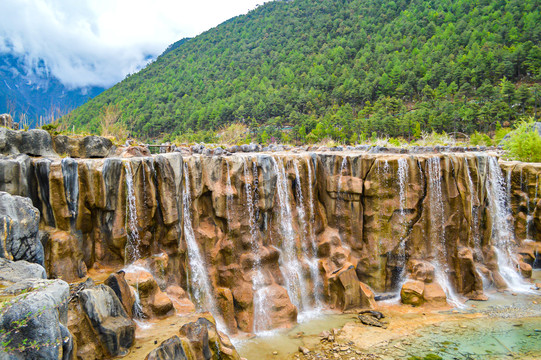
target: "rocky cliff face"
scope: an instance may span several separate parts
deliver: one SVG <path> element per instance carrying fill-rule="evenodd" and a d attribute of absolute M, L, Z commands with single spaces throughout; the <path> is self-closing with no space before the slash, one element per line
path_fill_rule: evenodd
<path fill-rule="evenodd" d="M 142 264 L 154 276 L 161 291 L 176 294 L 175 307 L 186 298 L 186 291 L 197 308 L 211 311 L 230 332 L 240 330 L 249 332 L 291 325 L 299 315 L 327 306 L 343 309 L 370 305 L 373 299 L 372 291 L 398 293 L 406 279 L 417 281 L 413 295 L 421 302 L 442 298 L 452 302 L 458 296 L 483 299 L 483 281 L 500 288 L 517 285 L 516 268 L 526 277 L 536 263 L 541 240 L 541 205 L 538 192 L 541 164 L 502 162 L 486 153 L 436 154 L 377 154 L 353 152 L 252 153 L 223 156 L 185 155 L 170 153 L 146 157 L 89 159 L 32 158 L 21 155 L 4 159 L 1 189 L 16 194 L 29 196 L 41 214 L 41 229 L 44 234 L 45 264 L 49 277 L 73 281 L 84 278 L 88 269 L 108 267 L 121 268 L 133 263 Z"/>

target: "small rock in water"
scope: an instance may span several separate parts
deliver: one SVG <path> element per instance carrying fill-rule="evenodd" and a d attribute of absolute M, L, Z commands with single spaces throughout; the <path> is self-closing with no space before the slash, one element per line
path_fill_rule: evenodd
<path fill-rule="evenodd" d="M 517 293 L 513 293 L 515 292 L 511 293 L 512 296 L 517 296 Z"/>
<path fill-rule="evenodd" d="M 273 351 L 272 355 L 273 354 L 274 355 L 278 355 L 278 352 L 277 351 Z"/>
<path fill-rule="evenodd" d="M 310 353 L 310 350 L 302 346 L 299 346 L 299 352 L 304 353 L 302 354 L 306 355 Z"/>

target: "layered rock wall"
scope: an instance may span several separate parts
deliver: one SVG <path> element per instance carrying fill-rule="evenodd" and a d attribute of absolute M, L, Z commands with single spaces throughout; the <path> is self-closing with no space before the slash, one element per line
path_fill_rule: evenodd
<path fill-rule="evenodd" d="M 140 259 L 155 265 L 154 257 L 166 259 L 150 269 L 163 291 L 179 285 L 188 292 L 194 271 L 188 253 L 187 232 L 192 231 L 210 283 L 210 294 L 200 295 L 215 298 L 216 310 L 230 331 L 282 327 L 294 322 L 298 314 L 326 305 L 344 309 L 370 303 L 371 295 L 365 283 L 377 292 L 398 292 L 403 280 L 409 278 L 429 284 L 434 280 L 444 288 L 471 298 L 483 297 L 483 277 L 502 288 L 507 280 L 500 274 L 497 254 L 513 258 L 527 274 L 528 266 L 535 266 L 541 237 L 541 210 L 539 182 L 540 164 L 501 162 L 485 153 L 437 154 L 375 154 L 356 152 L 288 153 L 239 154 L 230 156 L 206 156 L 171 153 L 147 157 L 91 159 L 15 157 L 4 160 L 2 189 L 15 194 L 30 196 L 41 215 L 41 228 L 45 233 L 45 266 L 49 276 L 74 281 L 85 276 L 88 269 L 106 266 L 121 268 Z M 183 194 L 189 188 L 190 218 L 183 211 Z M 421 270 L 429 265 L 435 266 L 434 279 Z"/>

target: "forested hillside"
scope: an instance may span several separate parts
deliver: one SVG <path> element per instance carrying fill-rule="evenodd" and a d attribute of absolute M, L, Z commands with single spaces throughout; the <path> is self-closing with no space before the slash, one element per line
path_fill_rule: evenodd
<path fill-rule="evenodd" d="M 122 120 L 134 136 L 147 137 L 172 136 L 217 129 L 228 123 L 240 121 L 250 125 L 259 135 L 280 137 L 283 127 L 292 128 L 288 136 L 315 141 L 324 137 L 352 141 L 371 134 L 410 137 L 429 130 L 468 133 L 493 130 L 501 125 L 507 126 L 525 115 L 536 115 L 541 104 L 541 21 L 539 0 L 434 0 L 430 1 L 334 0 L 272 1 L 245 15 L 234 18 L 188 41 L 183 41 L 140 72 L 129 76 L 123 81 L 74 111 L 65 121 L 82 129 L 99 132 L 99 117 L 106 105 L 112 104 L 120 111 Z"/>

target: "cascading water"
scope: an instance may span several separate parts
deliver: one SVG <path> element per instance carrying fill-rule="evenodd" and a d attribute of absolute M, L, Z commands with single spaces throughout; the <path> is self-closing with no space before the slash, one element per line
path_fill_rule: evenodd
<path fill-rule="evenodd" d="M 447 264 L 448 259 L 446 248 L 445 219 L 445 215 L 442 191 L 441 176 L 441 161 L 439 157 L 432 157 L 427 160 L 427 182 L 430 206 L 430 237 L 434 243 L 435 247 L 433 265 L 435 269 L 435 276 L 436 280 L 440 285 L 444 291 L 448 302 L 457 307 L 461 307 L 462 304 L 451 285 L 447 274 L 449 270 Z"/>
<path fill-rule="evenodd" d="M 280 158 L 276 159 L 271 157 L 275 171 L 277 175 L 277 190 L 280 212 L 280 226 L 282 238 L 281 247 L 281 256 L 282 270 L 286 284 L 287 291 L 292 302 L 300 312 L 304 311 L 310 303 L 307 289 L 303 279 L 303 269 L 297 255 L 297 247 L 295 241 L 295 234 L 293 229 L 292 214 L 289 200 L 288 183 L 284 166 Z"/>
<path fill-rule="evenodd" d="M 297 212 L 300 229 L 302 253 L 303 259 L 310 267 L 310 276 L 315 289 L 316 278 L 315 278 L 313 269 L 314 265 L 317 266 L 317 257 L 313 258 L 313 247 L 310 247 L 308 243 L 308 231 L 309 231 L 306 219 L 306 213 L 304 205 L 304 199 L 302 191 L 301 180 L 299 169 L 297 161 L 293 160 L 293 165 L 295 173 L 295 184 L 297 199 Z M 304 310 L 308 312 L 314 312 L 314 306 L 311 304 L 306 304 Z M 316 297 L 314 293 L 314 303 Z"/>
<path fill-rule="evenodd" d="M 408 172 L 409 168 L 408 162 L 406 158 L 399 158 L 398 161 L 397 177 L 398 177 L 399 192 L 400 210 L 399 208 L 400 220 L 402 227 L 406 230 L 407 228 L 407 221 L 406 217 L 407 199 Z M 398 252 L 398 266 L 401 270 L 398 276 L 399 280 L 399 288 L 401 288 L 401 282 L 405 279 L 403 279 L 405 270 L 406 260 L 406 232 L 404 238 L 400 240 Z"/>
<path fill-rule="evenodd" d="M 257 165 L 255 162 L 252 170 L 252 181 L 250 182 L 249 168 L 247 160 L 243 156 L 243 168 L 245 184 L 246 202 L 248 213 L 251 241 L 251 248 L 254 258 L 252 272 L 252 284 L 253 294 L 254 314 L 253 329 L 254 333 L 261 333 L 270 329 L 270 318 L 267 310 L 269 305 L 268 298 L 268 287 L 266 286 L 265 279 L 262 269 L 260 249 L 258 239 L 258 232 L 255 213 L 255 208 L 257 205 L 254 201 L 252 185 L 257 177 Z"/>
<path fill-rule="evenodd" d="M 125 263 L 130 264 L 141 258 L 141 254 L 139 252 L 139 241 L 140 243 L 139 231 L 137 225 L 137 214 L 136 201 L 133 176 L 132 170 L 130 162 L 123 162 L 125 172 L 127 192 L 126 200 L 127 206 L 127 219 L 126 219 L 128 231 L 126 247 L 125 248 Z"/>
<path fill-rule="evenodd" d="M 207 271 L 206 265 L 195 238 L 192 222 L 191 213 L 191 196 L 189 172 L 188 162 L 184 162 L 184 180 L 182 188 L 183 212 L 183 223 L 184 237 L 186 242 L 189 262 L 189 285 L 190 293 L 193 302 L 200 311 L 210 311 L 219 323 L 220 321 L 219 312 L 218 312 Z"/>
<path fill-rule="evenodd" d="M 315 309 L 319 310 L 323 308 L 323 301 L 322 297 L 323 291 L 323 282 L 320 275 L 319 268 L 319 260 L 317 254 L 317 247 L 315 235 L 315 218 L 314 203 L 313 176 L 311 159 L 309 156 L 306 160 L 308 173 L 309 195 L 309 215 L 308 222 L 309 228 L 308 233 L 308 237 L 310 241 L 311 249 L 311 256 L 309 260 L 309 265 L 314 289 L 315 305 Z"/>
<path fill-rule="evenodd" d="M 516 255 L 513 248 L 516 246 L 512 225 L 509 220 L 511 213 L 509 198 L 506 188 L 506 184 L 496 156 L 488 156 L 488 175 L 486 181 L 486 185 L 490 216 L 492 217 L 492 240 L 497 257 L 499 270 L 501 275 L 504 279 L 511 290 L 518 292 L 529 292 L 530 288 L 522 279 L 521 275 L 517 272 L 516 259 Z"/>
<path fill-rule="evenodd" d="M 230 229 L 231 215 L 231 211 L 233 199 L 233 190 L 231 181 L 230 168 L 228 161 L 225 159 L 227 175 L 226 184 L 226 212 L 227 222 L 228 232 Z"/>
<path fill-rule="evenodd" d="M 477 187 L 474 185 L 468 163 L 466 160 L 464 164 L 471 198 L 470 199 L 470 214 L 471 222 L 470 226 L 471 228 L 474 246 L 474 250 L 478 258 L 482 256 L 481 246 L 481 242 L 479 230 L 479 211 L 477 207 L 475 207 L 474 196 L 477 200 L 479 197 L 479 193 Z"/>

